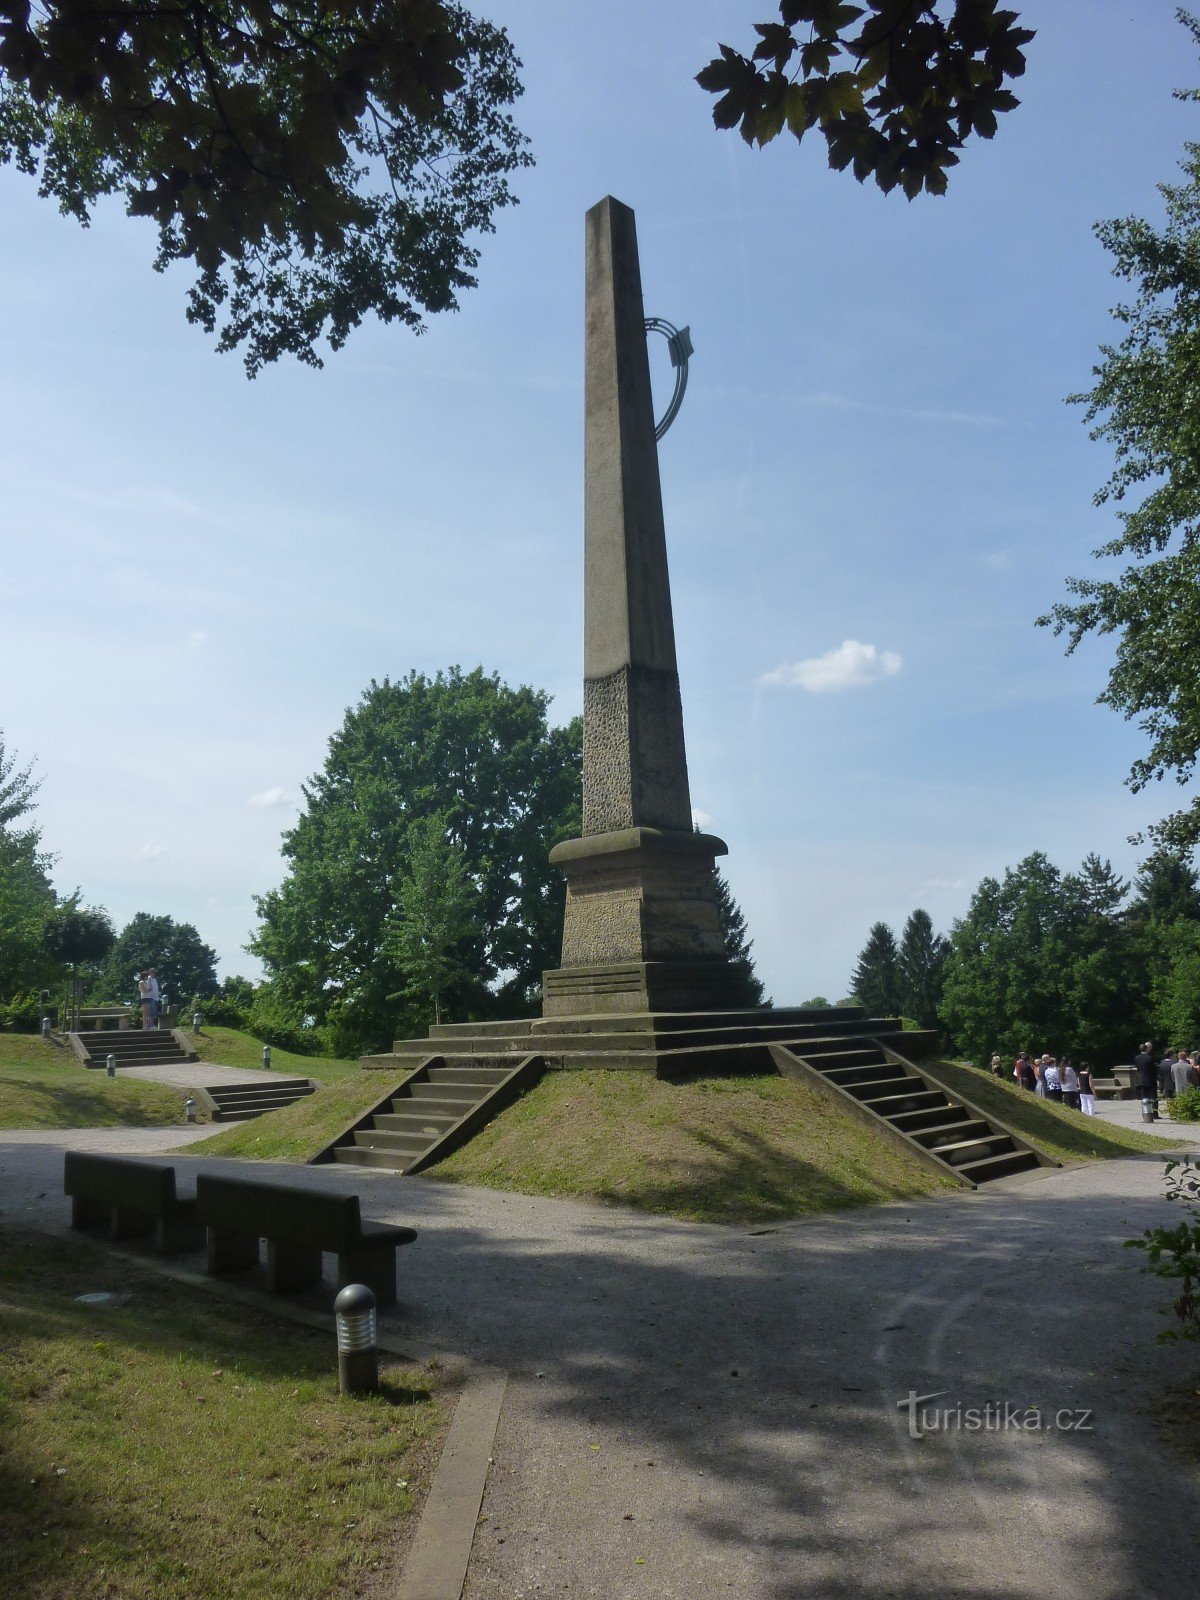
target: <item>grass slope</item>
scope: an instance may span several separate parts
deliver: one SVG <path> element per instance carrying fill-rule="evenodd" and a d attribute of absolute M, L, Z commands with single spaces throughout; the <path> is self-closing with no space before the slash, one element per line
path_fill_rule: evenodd
<path fill-rule="evenodd" d="M 392 1559 L 435 1465 L 433 1444 L 443 1422 L 430 1370 L 384 1364 L 382 1394 L 350 1403 L 339 1399 L 332 1338 L 159 1278 L 84 1246 L 35 1236 L 0 1239 L 0 1398 L 5 1440 L 0 1466 L 0 1531 L 8 1593 L 26 1600 L 228 1600 L 322 1600 L 363 1594 Z M 75 1296 L 101 1289 L 128 1297 L 114 1309 L 81 1306 Z"/>
<path fill-rule="evenodd" d="M 205 1025 L 199 1035 L 188 1029 L 180 1030 L 202 1061 L 243 1069 L 261 1069 L 263 1043 L 247 1033 L 230 1028 Z M 332 1058 L 300 1055 L 272 1046 L 272 1069 L 282 1075 L 311 1077 L 327 1084 L 359 1072 L 359 1062 Z"/>
<path fill-rule="evenodd" d="M 189 1146 L 189 1154 L 238 1157 L 251 1159 L 307 1162 L 323 1148 L 350 1122 L 369 1111 L 400 1081 L 403 1073 L 390 1074 L 379 1071 L 360 1071 L 344 1076 L 290 1106 L 249 1121 L 233 1124 L 211 1137 Z"/>
<path fill-rule="evenodd" d="M 771 1075 L 666 1083 L 644 1073 L 608 1071 L 552 1071 L 468 1144 L 427 1173 L 429 1177 L 528 1193 L 598 1199 L 690 1219 L 725 1222 L 766 1221 L 938 1192 L 953 1186 L 799 1084 Z"/>
<path fill-rule="evenodd" d="M 168 1126 L 183 1124 L 186 1090 L 118 1076 L 111 1082 L 101 1070 L 83 1068 L 71 1052 L 29 1035 L 0 1035 L 0 1129 Z"/>
<path fill-rule="evenodd" d="M 974 1101 L 985 1112 L 993 1115 L 1054 1159 L 1068 1162 L 1116 1157 L 1135 1152 L 1164 1152 L 1163 1140 L 1116 1124 L 1106 1123 L 1041 1098 L 988 1072 L 949 1061 L 928 1062 L 929 1070 L 951 1091 Z"/>

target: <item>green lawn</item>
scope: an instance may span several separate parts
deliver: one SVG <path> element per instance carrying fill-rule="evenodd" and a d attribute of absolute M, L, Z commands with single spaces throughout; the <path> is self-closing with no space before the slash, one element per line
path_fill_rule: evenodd
<path fill-rule="evenodd" d="M 25 1600 L 97 1600 L 323 1600 L 375 1593 L 432 1475 L 443 1418 L 434 1370 L 384 1363 L 380 1396 L 349 1401 L 338 1397 L 334 1337 L 251 1311 L 116 1260 L 88 1246 L 31 1235 L 0 1238 L 0 1408 L 5 1443 L 0 1461 L 0 1525 L 7 1593 Z M 104 1309 L 82 1306 L 77 1295 L 114 1290 L 123 1303 Z"/>
<path fill-rule="evenodd" d="M 119 1076 L 110 1081 L 102 1070 L 83 1068 L 70 1050 L 45 1043 L 36 1035 L 0 1034 L 0 1129 L 168 1126 L 183 1124 L 186 1090 Z M 198 1119 L 203 1120 L 205 1113 L 198 1109 Z"/>
<path fill-rule="evenodd" d="M 470 1142 L 427 1173 L 428 1177 L 527 1193 L 597 1199 L 690 1219 L 725 1222 L 767 1221 L 933 1193 L 955 1187 L 800 1084 L 772 1075 L 662 1082 L 648 1073 L 606 1071 L 553 1071 Z"/>
<path fill-rule="evenodd" d="M 334 1139 L 345 1126 L 370 1110 L 402 1080 L 403 1072 L 359 1071 L 343 1077 L 288 1107 L 245 1122 L 233 1124 L 205 1140 L 189 1146 L 189 1153 L 297 1162 L 307 1162 Z"/>
<path fill-rule="evenodd" d="M 188 1029 L 180 1030 L 201 1060 L 237 1068 L 262 1068 L 262 1042 L 242 1031 L 224 1027 L 205 1025 L 199 1035 Z M 330 1083 L 357 1073 L 360 1069 L 357 1061 L 313 1056 L 303 1056 L 272 1046 L 272 1070 L 288 1076 L 306 1076 Z"/>
<path fill-rule="evenodd" d="M 1102 1122 L 1066 1107 L 1056 1105 L 982 1069 L 946 1061 L 922 1063 L 951 1090 L 973 1100 L 986 1113 L 992 1114 L 1054 1159 L 1067 1162 L 1116 1157 L 1135 1152 L 1164 1152 L 1164 1141 L 1136 1130 Z"/>

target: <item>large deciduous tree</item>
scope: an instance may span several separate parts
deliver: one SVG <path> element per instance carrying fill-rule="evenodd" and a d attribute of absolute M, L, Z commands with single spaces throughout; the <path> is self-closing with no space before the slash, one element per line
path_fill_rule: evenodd
<path fill-rule="evenodd" d="M 1071 398 L 1085 405 L 1093 437 L 1113 446 L 1117 465 L 1095 502 L 1115 505 L 1122 532 L 1095 553 L 1101 559 L 1128 563 L 1112 576 L 1068 580 L 1073 600 L 1056 605 L 1039 622 L 1067 635 L 1068 654 L 1090 633 L 1113 636 L 1116 655 L 1100 702 L 1139 722 L 1149 741 L 1146 755 L 1134 763 L 1127 782 L 1135 792 L 1168 776 L 1185 785 L 1193 779 L 1200 745 L 1200 403 L 1200 143 L 1187 144 L 1183 183 L 1159 186 L 1167 207 L 1164 226 L 1134 217 L 1105 222 L 1095 231 L 1113 256 L 1113 272 L 1133 286 L 1133 299 L 1116 307 L 1112 315 L 1126 331 L 1119 344 L 1103 347 L 1092 390 Z M 1188 852 L 1200 838 L 1200 797 L 1150 827 L 1149 836 L 1168 850 Z M 1182 17 L 1199 44 L 1200 22 Z M 1200 91 L 1180 91 L 1179 98 L 1200 101 Z"/>
<path fill-rule="evenodd" d="M 192 997 L 204 997 L 217 993 L 216 952 L 204 944 L 195 926 L 163 915 L 140 912 L 124 927 L 109 952 L 92 991 L 96 1001 L 130 1000 L 136 992 L 137 973 L 146 968 L 156 968 L 161 988 L 167 992 L 173 1003 L 180 1004 Z"/>
<path fill-rule="evenodd" d="M 507 176 L 529 159 L 508 108 L 519 94 L 518 63 L 506 33 L 447 0 L 115 0 L 99 7 L 81 0 L 0 3 L 0 158 L 39 178 L 41 192 L 85 224 L 100 196 L 120 194 L 130 214 L 150 217 L 158 229 L 157 269 L 185 260 L 196 272 L 186 305 L 189 319 L 218 334 L 218 349 L 243 348 L 249 374 L 286 351 L 314 365 L 322 336 L 337 350 L 368 312 L 419 330 L 424 314 L 456 308 L 458 293 L 474 284 L 478 236 L 513 199 Z"/>
<path fill-rule="evenodd" d="M 35 1027 L 39 1011 L 37 992 L 50 978 L 53 968 L 43 940 L 43 930 L 56 902 L 49 877 L 50 857 L 42 851 L 40 831 L 31 819 L 40 782 L 33 777 L 32 764 L 21 767 L 0 731 L 0 1017 L 23 1026 Z"/>
<path fill-rule="evenodd" d="M 999 115 L 1020 103 L 1005 84 L 1025 72 L 1024 47 L 1034 36 L 1011 10 L 999 9 L 998 0 L 867 0 L 860 6 L 837 0 L 779 0 L 780 21 L 754 25 L 760 39 L 749 57 L 728 46 L 697 76 L 701 87 L 719 96 L 712 113 L 717 128 L 738 128 L 745 141 L 762 146 L 787 129 L 798 141 L 818 128 L 826 141 L 830 166 L 840 170 L 850 167 L 860 182 L 871 176 L 885 193 L 898 187 L 911 199 L 922 191 L 943 195 L 959 151 L 971 136 L 993 137 Z"/>
<path fill-rule="evenodd" d="M 953 926 L 940 1011 L 961 1048 L 976 1060 L 984 1060 L 994 1050 L 1012 1054 L 1023 1048 L 1080 1054 L 1103 1066 L 1129 1057 L 1132 1036 L 1143 1023 L 1147 1004 L 1147 979 L 1133 926 L 1120 910 L 1127 889 L 1107 864 L 1090 855 L 1078 874 L 1062 874 L 1042 853 L 1036 851 L 999 879 L 985 878 L 975 892 L 966 915 Z"/>
<path fill-rule="evenodd" d="M 373 682 L 331 739 L 326 764 L 304 787 L 305 811 L 282 840 L 289 871 L 281 887 L 257 900 L 261 923 L 251 946 L 266 965 L 273 1002 L 297 1024 L 313 1023 L 336 1054 L 382 1047 L 402 1028 L 422 1027 L 427 996 L 414 969 L 406 971 L 396 918 L 403 918 L 404 885 L 412 880 L 412 824 L 434 817 L 465 865 L 475 903 L 470 936 L 454 942 L 455 974 L 438 1000 L 456 1018 L 528 1014 L 538 1006 L 542 971 L 558 963 L 565 885 L 547 859 L 552 844 L 581 830 L 582 739 L 579 719 L 564 727 L 548 726 L 548 696 L 529 687 L 509 688 L 497 676 L 454 668 L 433 678 L 413 672 L 399 682 Z"/>

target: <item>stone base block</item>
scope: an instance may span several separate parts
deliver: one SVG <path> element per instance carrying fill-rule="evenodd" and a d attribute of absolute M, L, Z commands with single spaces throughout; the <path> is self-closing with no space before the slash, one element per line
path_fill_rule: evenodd
<path fill-rule="evenodd" d="M 543 974 L 543 1017 L 551 1017 L 656 1012 L 725 1011 L 737 1006 L 736 978 L 727 961 L 719 958 L 706 960 L 634 962 L 560 968 Z"/>

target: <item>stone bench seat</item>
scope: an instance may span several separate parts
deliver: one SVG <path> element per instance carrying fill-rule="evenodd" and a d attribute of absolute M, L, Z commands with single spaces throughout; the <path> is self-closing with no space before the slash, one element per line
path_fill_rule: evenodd
<path fill-rule="evenodd" d="M 72 1201 L 71 1227 L 82 1230 L 103 1225 L 115 1240 L 151 1236 L 161 1254 L 198 1247 L 203 1236 L 197 1213 L 197 1199 L 177 1195 L 174 1168 L 168 1164 L 80 1151 L 67 1151 L 64 1162 L 64 1192 Z"/>
<path fill-rule="evenodd" d="M 267 1279 L 271 1293 L 306 1288 L 322 1280 L 322 1253 L 336 1255 L 338 1287 L 361 1282 L 373 1290 L 381 1307 L 396 1304 L 396 1249 L 415 1241 L 418 1233 L 412 1228 L 361 1218 L 358 1196 L 202 1173 L 197 1180 L 198 1217 L 206 1233 L 207 1271 L 217 1274 L 241 1270 L 258 1265 L 260 1240 L 267 1240 Z"/>

